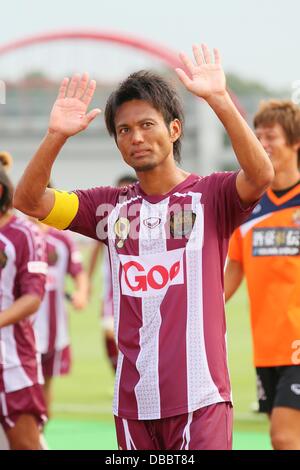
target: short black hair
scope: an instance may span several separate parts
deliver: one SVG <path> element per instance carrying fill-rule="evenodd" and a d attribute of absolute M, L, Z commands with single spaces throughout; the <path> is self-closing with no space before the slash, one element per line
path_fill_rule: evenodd
<path fill-rule="evenodd" d="M 118 187 L 126 184 L 133 184 L 137 182 L 139 180 L 134 176 L 129 174 L 125 174 L 123 175 L 122 175 L 118 178 L 116 183 Z"/>
<path fill-rule="evenodd" d="M 105 120 L 107 129 L 110 135 L 116 139 L 115 117 L 117 109 L 124 103 L 135 99 L 149 102 L 157 111 L 161 113 L 168 128 L 170 123 L 176 118 L 182 123 L 182 134 L 174 143 L 174 158 L 179 163 L 181 159 L 180 155 L 181 149 L 181 138 L 183 137 L 184 115 L 182 105 L 178 95 L 174 88 L 162 77 L 150 71 L 142 70 L 132 74 L 122 82 L 116 90 L 109 96 L 105 110 Z"/>
<path fill-rule="evenodd" d="M 13 191 L 13 186 L 9 178 L 6 173 L 2 164 L 0 162 L 0 184 L 3 188 L 3 193 L 0 199 L 0 211 L 3 215 L 4 214 L 12 207 Z"/>

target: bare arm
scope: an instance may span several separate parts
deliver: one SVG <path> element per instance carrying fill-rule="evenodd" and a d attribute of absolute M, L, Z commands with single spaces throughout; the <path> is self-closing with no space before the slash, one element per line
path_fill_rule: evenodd
<path fill-rule="evenodd" d="M 13 204 L 18 209 L 26 214 L 39 219 L 43 219 L 47 217 L 54 205 L 55 200 L 54 191 L 46 188 L 49 181 L 53 164 L 58 154 L 68 138 L 78 133 L 87 128 L 91 121 L 100 113 L 100 109 L 95 109 L 87 113 L 87 109 L 93 96 L 96 86 L 95 80 L 89 81 L 88 73 L 82 76 L 74 75 L 69 83 L 68 77 L 64 79 L 61 84 L 57 100 L 55 102 L 51 112 L 48 131 L 38 150 L 28 165 L 15 191 Z"/>
<path fill-rule="evenodd" d="M 17 323 L 38 310 L 41 301 L 39 297 L 31 294 L 25 294 L 14 302 L 10 307 L 4 310 L 0 314 L 0 328 Z"/>
<path fill-rule="evenodd" d="M 257 200 L 264 192 L 271 183 L 274 176 L 274 170 L 269 158 L 262 146 L 252 131 L 239 113 L 226 90 L 226 82 L 225 75 L 222 68 L 218 50 L 214 48 L 214 53 L 215 63 L 212 62 L 210 51 L 206 45 L 202 45 L 202 49 L 197 46 L 193 46 L 194 55 L 196 64 L 194 64 L 190 58 L 184 54 L 180 55 L 182 61 L 189 73 L 190 77 L 181 69 L 176 69 L 177 74 L 182 82 L 188 90 L 197 96 L 205 99 L 223 124 L 228 134 L 241 168 L 237 178 L 237 190 L 241 200 L 247 205 Z"/>
<path fill-rule="evenodd" d="M 75 291 L 72 296 L 72 303 L 73 307 L 77 310 L 81 310 L 85 308 L 87 306 L 88 298 L 89 284 L 88 277 L 85 271 L 81 271 L 81 272 L 77 274 L 74 278 L 75 287 Z"/>
<path fill-rule="evenodd" d="M 243 271 L 243 267 L 241 263 L 237 261 L 228 259 L 226 266 L 224 280 L 225 301 L 226 303 L 236 291 L 240 285 L 242 281 L 244 275 Z"/>

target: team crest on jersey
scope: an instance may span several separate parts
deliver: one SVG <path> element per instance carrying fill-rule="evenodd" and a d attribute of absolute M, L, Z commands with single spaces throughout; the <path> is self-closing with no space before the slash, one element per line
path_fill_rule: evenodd
<path fill-rule="evenodd" d="M 170 220 L 170 232 L 173 238 L 179 238 L 183 236 L 189 236 L 192 231 L 196 218 L 196 214 L 191 210 L 185 211 L 183 210 L 171 215 Z"/>
<path fill-rule="evenodd" d="M 7 260 L 7 256 L 5 252 L 4 251 L 0 251 L 0 268 L 4 268 L 6 266 Z"/>
<path fill-rule="evenodd" d="M 300 209 L 298 209 L 294 211 L 292 215 L 292 219 L 294 224 L 298 226 L 300 226 Z"/>
<path fill-rule="evenodd" d="M 121 218 L 118 218 L 114 225 L 114 230 L 116 237 L 116 244 L 117 248 L 123 248 L 125 242 L 128 237 L 130 229 L 130 222 L 127 218 L 123 217 L 119 217 Z"/>
<path fill-rule="evenodd" d="M 53 266 L 57 263 L 58 259 L 58 255 L 56 250 L 53 250 L 49 252 L 47 256 L 47 261 L 49 266 Z"/>
<path fill-rule="evenodd" d="M 143 223 L 147 228 L 152 229 L 156 228 L 161 222 L 161 218 L 155 217 L 149 217 L 143 221 Z"/>

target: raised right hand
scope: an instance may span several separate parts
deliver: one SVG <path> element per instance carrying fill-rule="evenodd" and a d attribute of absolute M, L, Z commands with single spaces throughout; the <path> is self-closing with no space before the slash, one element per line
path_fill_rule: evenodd
<path fill-rule="evenodd" d="M 87 73 L 83 73 L 82 77 L 76 73 L 69 81 L 69 78 L 64 78 L 60 87 L 57 99 L 54 104 L 50 115 L 49 128 L 49 132 L 52 133 L 58 134 L 66 138 L 76 134 L 87 128 L 90 123 L 102 111 L 97 108 L 87 113 L 87 109 L 92 99 L 96 88 L 96 84 L 95 80 L 89 81 L 89 77 Z"/>

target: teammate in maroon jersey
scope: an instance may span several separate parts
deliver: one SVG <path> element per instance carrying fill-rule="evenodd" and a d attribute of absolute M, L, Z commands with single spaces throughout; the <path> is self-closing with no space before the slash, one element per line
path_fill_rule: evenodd
<path fill-rule="evenodd" d="M 119 350 L 115 387 L 114 411 L 119 447 L 125 449 L 231 449 L 232 412 L 229 377 L 227 369 L 223 285 L 223 273 L 229 236 L 235 228 L 244 221 L 273 178 L 273 168 L 266 153 L 233 104 L 227 91 L 218 51 L 214 50 L 214 62 L 207 46 L 194 47 L 194 62 L 185 55 L 180 55 L 188 73 L 177 68 L 177 74 L 188 90 L 208 103 L 226 128 L 241 167 L 238 173 L 216 173 L 206 177 L 189 174 L 175 164 L 180 158 L 183 115 L 176 93 L 161 77 L 145 71 L 135 73 L 128 77 L 109 98 L 105 112 L 106 123 L 126 163 L 135 169 L 139 182 L 126 188 L 97 188 L 69 193 L 46 189 L 53 162 L 68 138 L 86 128 L 99 113 L 97 108 L 85 114 L 95 89 L 95 81 L 89 82 L 86 74 L 63 80 L 57 100 L 52 110 L 48 134 L 25 171 L 15 194 L 15 204 L 19 209 L 61 229 L 68 228 L 104 242 L 109 246 L 112 269 L 115 335 Z"/>
<path fill-rule="evenodd" d="M 38 308 L 43 297 L 47 266 L 45 259 L 45 250 L 43 238 L 37 227 L 28 221 L 19 218 L 12 214 L 11 210 L 12 194 L 12 186 L 2 167 L 0 173 L 0 322 L 0 421 L 3 427 L 11 449 L 36 450 L 40 449 L 40 426 L 46 419 L 46 410 L 42 388 L 43 381 L 41 367 L 37 354 L 31 316 Z"/>
<path fill-rule="evenodd" d="M 83 268 L 81 254 L 75 245 L 70 235 L 66 232 L 62 232 L 42 224 L 40 224 L 42 230 L 45 236 L 48 267 L 48 271 L 45 296 L 36 316 L 34 324 L 37 340 L 37 348 L 41 355 L 42 368 L 45 381 L 44 388 L 48 417 L 50 414 L 50 410 L 52 398 L 52 383 L 54 377 L 69 374 L 71 367 L 71 351 L 69 333 L 69 322 L 66 310 L 65 301 L 65 279 L 68 274 L 73 278 L 76 288 L 71 298 L 73 306 L 76 310 L 82 310 L 87 305 L 88 291 L 88 283 L 87 276 Z"/>

